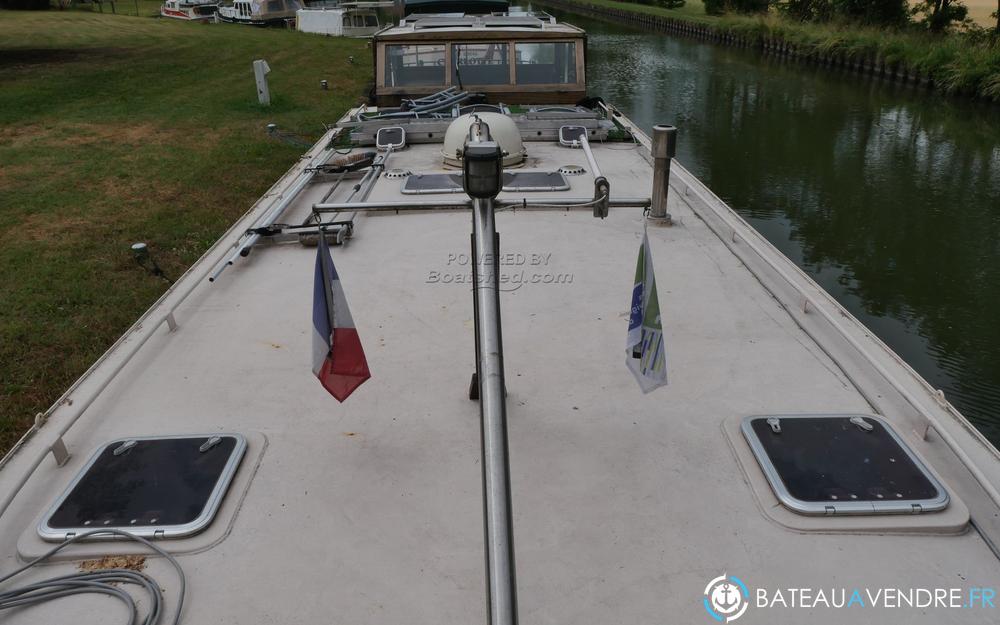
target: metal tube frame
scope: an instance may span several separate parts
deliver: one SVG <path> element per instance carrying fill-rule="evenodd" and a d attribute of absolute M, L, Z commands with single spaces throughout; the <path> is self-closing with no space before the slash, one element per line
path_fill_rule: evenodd
<path fill-rule="evenodd" d="M 499 238 L 495 229 L 494 204 L 493 199 L 475 199 L 472 203 L 475 308 L 481 428 L 482 462 L 484 497 L 484 528 L 486 551 L 488 621 L 489 625 L 518 625 L 517 613 L 508 442 L 499 293 Z"/>
<path fill-rule="evenodd" d="M 495 224 L 495 197 L 472 199 L 472 227 L 474 304 L 477 369 L 480 408 L 484 517 L 484 534 L 488 625 L 518 625 L 515 573 L 505 386 L 499 292 L 499 239 Z M 465 150 L 468 156 L 470 143 L 490 142 L 489 127 L 477 119 L 471 127 Z M 497 174 L 502 176 L 500 163 L 496 161 Z M 497 147 L 496 160 L 502 158 Z M 497 180 L 497 191 L 501 183 Z"/>
<path fill-rule="evenodd" d="M 313 206 L 313 210 L 318 213 L 352 210 L 360 212 L 412 212 L 442 210 L 468 210 L 473 207 L 469 199 L 455 200 L 443 200 L 418 200 L 347 203 L 343 202 L 331 203 L 318 203 Z M 541 198 L 527 199 L 517 200 L 494 200 L 494 210 L 501 210 L 522 208 L 530 211 L 534 206 L 554 207 L 553 210 L 590 209 L 594 203 L 594 198 L 557 198 L 549 199 Z M 647 208 L 651 206 L 651 198 L 626 197 L 608 200 L 608 206 L 618 208 Z"/>
<path fill-rule="evenodd" d="M 287 191 L 282 194 L 281 199 L 272 206 L 254 225 L 255 228 L 266 227 L 274 224 L 284 211 L 298 195 L 312 180 L 316 173 L 315 168 L 324 164 L 335 152 L 334 148 L 328 146 L 313 159 L 308 167 L 301 172 L 298 178 Z M 260 241 L 261 235 L 257 234 L 251 234 L 236 244 L 235 249 L 229 256 L 208 278 L 210 282 L 214 282 L 229 266 L 233 265 L 237 258 L 247 256 L 254 245 Z"/>

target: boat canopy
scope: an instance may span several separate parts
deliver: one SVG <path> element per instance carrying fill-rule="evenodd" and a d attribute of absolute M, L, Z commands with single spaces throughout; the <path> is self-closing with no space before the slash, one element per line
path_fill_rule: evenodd
<path fill-rule="evenodd" d="M 462 14 L 435 14 L 406 16 L 398 25 L 382 30 L 374 36 L 376 87 L 376 102 L 381 106 L 395 106 L 408 97 L 428 95 L 451 87 L 483 94 L 487 102 L 520 103 L 537 102 L 543 93 L 546 103 L 575 103 L 586 96 L 585 60 L 586 34 L 576 26 L 560 23 L 547 14 L 523 13 L 524 14 L 474 16 Z"/>
<path fill-rule="evenodd" d="M 457 12 L 474 14 L 500 12 L 506 12 L 509 8 L 510 4 L 508 0 L 405 0 L 404 7 L 406 14 L 415 14 L 438 13 Z"/>

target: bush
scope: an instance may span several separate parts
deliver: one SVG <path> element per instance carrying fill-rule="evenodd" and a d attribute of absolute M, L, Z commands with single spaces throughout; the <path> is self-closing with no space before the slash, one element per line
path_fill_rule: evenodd
<path fill-rule="evenodd" d="M 0 9 L 23 10 L 44 10 L 50 8 L 49 4 L 49 0 L 0 0 Z"/>
<path fill-rule="evenodd" d="M 918 22 L 932 32 L 939 33 L 945 32 L 955 22 L 962 22 L 968 17 L 968 8 L 958 0 L 926 0 L 915 5 L 911 12 L 915 15 L 923 15 L 922 21 Z"/>
<path fill-rule="evenodd" d="M 790 18 L 802 22 L 825 22 L 830 20 L 833 16 L 833 5 L 832 0 L 787 0 L 777 5 L 780 12 Z"/>
<path fill-rule="evenodd" d="M 908 20 L 908 5 L 906 0 L 833 0 L 835 13 L 849 20 L 867 25 L 888 26 L 899 26 L 905 24 Z"/>
<path fill-rule="evenodd" d="M 728 11 L 745 14 L 760 13 L 766 13 L 770 6 L 772 0 L 704 0 L 705 12 L 710 15 L 720 15 Z"/>
<path fill-rule="evenodd" d="M 726 6 L 725 0 L 703 0 L 703 2 L 706 14 L 711 15 L 721 15 L 725 12 Z"/>
<path fill-rule="evenodd" d="M 627 1 L 639 4 L 657 6 L 668 9 L 675 9 L 684 6 L 686 0 L 624 0 Z"/>
<path fill-rule="evenodd" d="M 770 4 L 770 0 L 731 0 L 731 7 L 737 12 L 746 14 L 755 13 L 765 13 L 769 10 Z"/>
<path fill-rule="evenodd" d="M 849 22 L 866 25 L 895 27 L 904 25 L 909 19 L 907 0 L 786 0 L 777 6 L 780 12 L 793 19 L 803 22 L 828 22 L 837 17 Z"/>

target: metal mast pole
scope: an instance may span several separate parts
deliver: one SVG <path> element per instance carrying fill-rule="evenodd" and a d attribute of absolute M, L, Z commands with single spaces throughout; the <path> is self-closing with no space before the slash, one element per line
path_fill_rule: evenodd
<path fill-rule="evenodd" d="M 517 625 L 516 592 L 512 523 L 505 393 L 499 299 L 499 278 L 498 239 L 495 226 L 494 200 L 475 198 L 473 202 L 473 240 L 475 248 L 475 312 L 476 316 L 479 395 L 480 403 L 487 583 L 488 623 L 492 625 Z M 480 138 L 477 133 L 473 133 L 472 142 Z"/>

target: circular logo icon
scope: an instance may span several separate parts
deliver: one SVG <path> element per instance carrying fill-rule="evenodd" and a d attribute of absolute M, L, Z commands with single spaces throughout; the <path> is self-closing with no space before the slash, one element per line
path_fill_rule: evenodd
<path fill-rule="evenodd" d="M 703 601 L 706 610 L 711 617 L 720 622 L 728 623 L 734 621 L 744 614 L 749 604 L 749 593 L 745 584 L 738 577 L 724 574 L 709 582 L 705 589 Z"/>

